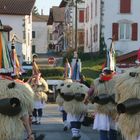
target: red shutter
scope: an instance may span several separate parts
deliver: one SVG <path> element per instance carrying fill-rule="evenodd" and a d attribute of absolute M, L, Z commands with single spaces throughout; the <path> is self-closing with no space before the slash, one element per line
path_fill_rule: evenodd
<path fill-rule="evenodd" d="M 130 13 L 131 11 L 131 0 L 120 0 L 120 13 Z"/>
<path fill-rule="evenodd" d="M 135 41 L 137 40 L 138 32 L 138 24 L 137 23 L 133 23 L 132 26 L 132 40 Z"/>
<path fill-rule="evenodd" d="M 114 38 L 114 40 L 118 40 L 118 34 L 119 24 L 117 23 L 113 23 L 112 28 L 112 38 Z"/>
<path fill-rule="evenodd" d="M 80 10 L 79 13 L 79 22 L 84 22 L 84 10 Z"/>

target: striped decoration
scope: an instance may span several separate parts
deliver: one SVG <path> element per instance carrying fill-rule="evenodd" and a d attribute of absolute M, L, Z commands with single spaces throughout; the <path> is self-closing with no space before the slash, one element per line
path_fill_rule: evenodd
<path fill-rule="evenodd" d="M 0 73 L 9 73 L 13 72 L 13 65 L 11 60 L 10 53 L 8 47 L 8 45 L 6 44 L 8 44 L 6 40 L 6 32 L 0 32 Z"/>

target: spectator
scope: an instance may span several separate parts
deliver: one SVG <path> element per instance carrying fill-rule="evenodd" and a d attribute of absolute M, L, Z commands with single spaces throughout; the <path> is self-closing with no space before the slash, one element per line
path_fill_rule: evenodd
<path fill-rule="evenodd" d="M 70 64 L 67 58 L 66 59 L 66 60 L 64 68 L 64 78 L 67 79 L 71 79 L 71 77 L 72 73 Z"/>

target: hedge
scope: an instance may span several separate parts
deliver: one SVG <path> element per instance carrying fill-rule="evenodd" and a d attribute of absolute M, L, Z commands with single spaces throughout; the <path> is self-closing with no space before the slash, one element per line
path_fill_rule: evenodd
<path fill-rule="evenodd" d="M 50 77 L 53 76 L 51 77 L 57 76 L 61 76 L 59 77 L 63 76 L 64 70 L 65 69 L 61 67 L 53 68 L 55 67 L 51 68 L 43 69 L 40 70 L 43 77 Z M 32 70 L 30 70 L 28 71 L 26 76 L 29 77 L 32 75 Z"/>

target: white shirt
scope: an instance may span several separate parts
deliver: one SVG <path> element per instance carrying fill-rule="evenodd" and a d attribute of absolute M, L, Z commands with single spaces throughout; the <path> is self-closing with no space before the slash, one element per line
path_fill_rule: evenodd
<path fill-rule="evenodd" d="M 109 131 L 110 129 L 117 130 L 117 128 L 116 124 L 112 119 L 112 118 L 107 115 L 99 113 L 98 112 L 95 116 L 94 124 L 93 125 L 93 129 L 102 130 L 104 130 Z"/>

